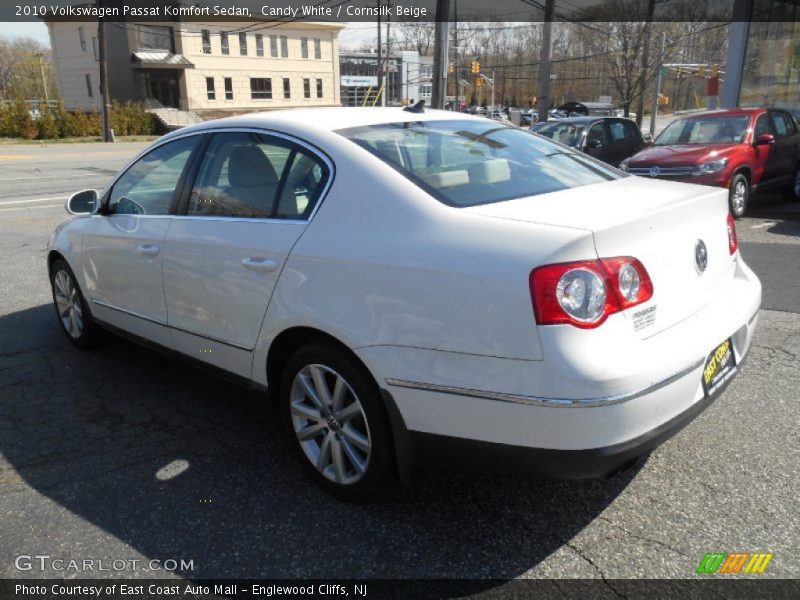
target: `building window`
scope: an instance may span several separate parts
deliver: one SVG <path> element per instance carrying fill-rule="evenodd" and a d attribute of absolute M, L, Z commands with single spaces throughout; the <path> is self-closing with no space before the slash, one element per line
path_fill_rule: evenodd
<path fill-rule="evenodd" d="M 323 96 L 323 83 L 322 79 L 317 79 L 316 82 L 316 97 L 318 98 L 322 98 Z"/>
<path fill-rule="evenodd" d="M 78 30 L 81 48 L 81 50 L 85 52 L 87 49 L 86 45 L 86 41 L 84 29 L 83 27 L 79 27 Z"/>
<path fill-rule="evenodd" d="M 270 35 L 270 56 L 274 58 L 278 57 L 278 43 L 276 35 Z"/>
<path fill-rule="evenodd" d="M 85 77 L 87 88 L 88 95 L 91 99 L 94 96 L 93 91 L 92 83 L 90 74 L 86 74 Z"/>
<path fill-rule="evenodd" d="M 432 95 L 432 84 L 425 84 L 421 86 L 421 96 L 424 98 L 430 98 Z"/>
<path fill-rule="evenodd" d="M 261 34 L 256 34 L 255 38 L 256 40 L 256 48 L 257 56 L 264 56 L 264 52 L 263 35 Z"/>
<path fill-rule="evenodd" d="M 93 36 L 92 41 L 93 50 L 95 61 L 99 61 L 99 47 L 98 38 L 94 37 Z"/>
<path fill-rule="evenodd" d="M 251 99 L 272 99 L 272 87 L 271 78 L 250 78 L 251 90 Z"/>
<path fill-rule="evenodd" d="M 202 46 L 202 52 L 206 54 L 211 54 L 211 40 L 210 31 L 206 29 L 201 30 Z"/>
<path fill-rule="evenodd" d="M 320 58 L 321 60 L 321 42 L 319 38 L 315 38 L 314 41 L 314 58 L 319 60 Z"/>
<path fill-rule="evenodd" d="M 287 36 L 280 36 L 281 48 L 281 57 L 285 57 L 284 58 L 288 57 L 288 41 Z"/>
<path fill-rule="evenodd" d="M 227 55 L 230 53 L 229 42 L 229 37 L 228 32 L 220 32 L 221 50 L 222 54 Z"/>
<path fill-rule="evenodd" d="M 284 99 L 290 99 L 291 97 L 291 90 L 290 79 L 288 78 L 283 78 L 283 95 Z"/>
<path fill-rule="evenodd" d="M 233 100 L 234 98 L 232 80 L 233 79 L 229 77 L 224 78 L 225 96 L 225 100 Z"/>
<path fill-rule="evenodd" d="M 309 58 L 308 38 L 302 36 L 301 41 L 301 52 L 302 58 L 307 59 Z"/>
<path fill-rule="evenodd" d="M 239 33 L 239 37 L 240 55 L 246 56 L 248 52 L 247 45 L 247 33 Z"/>
<path fill-rule="evenodd" d="M 311 97 L 310 84 L 310 79 L 308 78 L 304 78 L 303 80 L 304 92 L 304 98 L 308 99 Z"/>
<path fill-rule="evenodd" d="M 208 100 L 215 100 L 216 96 L 215 91 L 215 81 L 213 77 L 207 77 L 206 80 L 207 96 Z"/>

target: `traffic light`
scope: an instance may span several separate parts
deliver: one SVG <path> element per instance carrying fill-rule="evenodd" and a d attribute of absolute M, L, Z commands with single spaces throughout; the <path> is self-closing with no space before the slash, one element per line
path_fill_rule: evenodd
<path fill-rule="evenodd" d="M 718 75 L 718 66 L 717 64 L 713 64 L 711 67 L 711 76 L 713 77 L 717 77 Z"/>
<path fill-rule="evenodd" d="M 476 87 L 478 88 L 482 88 L 484 85 L 484 81 L 482 77 L 478 77 L 476 80 Z"/>
<path fill-rule="evenodd" d="M 538 98 L 536 97 L 538 96 L 532 96 L 531 101 L 531 107 L 536 106 Z"/>
<path fill-rule="evenodd" d="M 706 75 L 706 67 L 704 66 L 700 66 L 699 68 L 698 66 L 697 74 L 698 76 L 704 78 Z"/>
<path fill-rule="evenodd" d="M 454 71 L 454 67 L 453 63 L 449 63 L 448 66 L 448 73 L 453 73 Z"/>
<path fill-rule="evenodd" d="M 480 73 L 480 65 L 479 61 L 475 60 L 474 60 L 472 61 L 471 62 L 471 73 L 476 74 Z"/>

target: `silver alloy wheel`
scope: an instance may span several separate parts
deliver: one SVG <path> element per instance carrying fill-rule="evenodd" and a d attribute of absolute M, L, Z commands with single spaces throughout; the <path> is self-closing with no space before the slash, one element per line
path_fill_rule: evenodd
<path fill-rule="evenodd" d="M 732 197 L 732 204 L 733 210 L 736 215 L 741 215 L 744 210 L 744 206 L 746 198 L 746 189 L 747 185 L 744 180 L 740 179 L 735 184 Z"/>
<path fill-rule="evenodd" d="M 322 475 L 331 481 L 340 484 L 353 484 L 360 480 L 368 469 L 371 452 L 371 438 L 365 413 L 357 396 L 344 378 L 331 368 L 320 364 L 310 364 L 299 370 L 294 379 L 290 394 L 290 409 L 293 428 L 305 455 Z"/>
<path fill-rule="evenodd" d="M 79 339 L 83 331 L 83 317 L 80 299 L 78 293 L 77 287 L 69 273 L 62 269 L 57 272 L 54 278 L 54 290 L 55 300 L 59 317 L 66 332 L 74 339 Z"/>

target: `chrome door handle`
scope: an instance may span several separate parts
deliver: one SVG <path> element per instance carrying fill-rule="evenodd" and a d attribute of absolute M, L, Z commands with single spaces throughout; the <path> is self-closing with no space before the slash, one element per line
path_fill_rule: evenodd
<path fill-rule="evenodd" d="M 137 253 L 147 256 L 154 256 L 158 255 L 160 251 L 160 246 L 153 244 L 142 244 L 137 246 Z"/>
<path fill-rule="evenodd" d="M 279 267 L 277 261 L 260 257 L 249 257 L 242 260 L 242 265 L 246 268 L 253 270 L 264 272 L 270 272 L 275 270 Z"/>

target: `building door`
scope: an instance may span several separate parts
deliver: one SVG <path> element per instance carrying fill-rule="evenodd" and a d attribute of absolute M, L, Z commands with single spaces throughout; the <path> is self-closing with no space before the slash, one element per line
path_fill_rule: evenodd
<path fill-rule="evenodd" d="M 178 72 L 174 71 L 152 72 L 153 71 L 143 74 L 145 78 L 145 86 L 147 98 L 156 100 L 165 107 L 179 108 L 179 99 Z"/>

